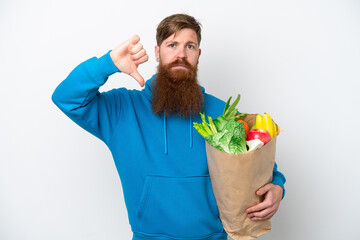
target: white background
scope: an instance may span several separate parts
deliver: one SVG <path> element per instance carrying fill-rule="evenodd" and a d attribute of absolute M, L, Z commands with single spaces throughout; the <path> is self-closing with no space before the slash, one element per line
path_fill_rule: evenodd
<path fill-rule="evenodd" d="M 99 240 L 132 239 L 124 204 L 121 186 L 110 152 L 102 142 L 83 130 L 66 117 L 51 101 L 52 92 L 76 65 L 93 56 L 99 57 L 137 33 L 151 58 L 138 69 L 146 80 L 157 70 L 154 54 L 156 26 L 163 18 L 174 13 L 188 13 L 200 20 L 203 26 L 202 53 L 199 66 L 199 80 L 208 92 L 224 100 L 239 93 L 243 95 L 238 107 L 241 112 L 258 113 L 268 112 L 284 130 L 278 138 L 277 157 L 279 168 L 287 177 L 286 195 L 273 219 L 273 230 L 259 239 L 280 240 L 359 239 L 360 166 L 357 146 L 359 142 L 360 38 L 360 2 L 355 0 L 313 0 L 291 1 L 287 0 L 211 1 L 136 1 L 106 0 L 100 1 L 0 0 L 0 128 L 0 240 Z M 101 90 L 107 90 L 116 87 L 138 88 L 137 83 L 124 74 L 115 74 Z"/>

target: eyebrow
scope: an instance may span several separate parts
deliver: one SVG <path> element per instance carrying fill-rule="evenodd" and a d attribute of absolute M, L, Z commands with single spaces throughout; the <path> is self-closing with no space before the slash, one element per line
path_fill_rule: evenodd
<path fill-rule="evenodd" d="M 186 45 L 191 44 L 195 45 L 197 48 L 198 44 L 192 41 L 188 41 L 187 43 L 186 41 Z M 169 44 L 173 44 L 171 43 L 179 44 L 179 42 L 177 41 L 173 41 L 171 40 L 164 43 Z"/>

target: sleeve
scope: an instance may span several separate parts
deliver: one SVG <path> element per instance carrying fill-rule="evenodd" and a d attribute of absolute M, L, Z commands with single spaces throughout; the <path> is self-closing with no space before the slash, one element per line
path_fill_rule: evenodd
<path fill-rule="evenodd" d="M 281 186 L 283 189 L 283 194 L 282 198 L 284 198 L 285 194 L 285 190 L 284 185 L 286 181 L 286 179 L 284 175 L 280 172 L 277 170 L 277 166 L 276 162 L 275 162 L 273 170 L 273 177 L 272 184 L 275 184 Z"/>
<path fill-rule="evenodd" d="M 100 94 L 99 89 L 107 80 L 109 76 L 119 71 L 110 58 L 110 51 L 100 58 L 93 57 L 77 66 L 68 76 L 55 90 L 52 96 L 52 100 L 66 115 L 80 126 L 106 143 L 110 140 L 119 118 L 121 109 L 121 101 L 118 91 L 114 90 Z"/>

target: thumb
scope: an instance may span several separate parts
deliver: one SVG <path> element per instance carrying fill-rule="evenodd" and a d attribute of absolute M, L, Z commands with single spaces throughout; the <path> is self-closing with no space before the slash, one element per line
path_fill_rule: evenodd
<path fill-rule="evenodd" d="M 256 193 L 258 196 L 261 196 L 268 192 L 270 189 L 270 185 L 268 184 L 264 186 L 257 190 Z"/>
<path fill-rule="evenodd" d="M 132 77 L 139 83 L 142 88 L 144 85 L 144 80 L 143 78 L 137 70 L 135 70 L 129 75 Z"/>

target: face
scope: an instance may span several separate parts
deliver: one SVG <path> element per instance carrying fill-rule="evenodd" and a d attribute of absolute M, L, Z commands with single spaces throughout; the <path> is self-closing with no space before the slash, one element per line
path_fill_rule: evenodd
<path fill-rule="evenodd" d="M 184 29 L 179 31 L 163 41 L 161 45 L 155 48 L 156 57 L 160 57 L 158 67 L 157 76 L 153 83 L 155 83 L 152 92 L 152 109 L 154 113 L 159 115 L 163 113 L 167 115 L 175 115 L 184 117 L 188 117 L 194 115 L 198 115 L 203 106 L 203 94 L 197 80 L 197 66 L 199 57 L 201 52 L 198 47 L 197 36 L 195 31 L 191 29 Z"/>
<path fill-rule="evenodd" d="M 180 30 L 163 41 L 160 46 L 155 46 L 155 52 L 156 58 L 159 58 L 164 65 L 171 63 L 179 59 L 182 60 L 186 60 L 190 64 L 195 67 L 198 63 L 199 57 L 202 51 L 199 49 L 198 42 L 196 32 L 192 29 L 185 28 L 185 29 Z M 185 65 L 179 64 L 172 67 L 173 70 L 180 69 L 188 70 Z"/>

